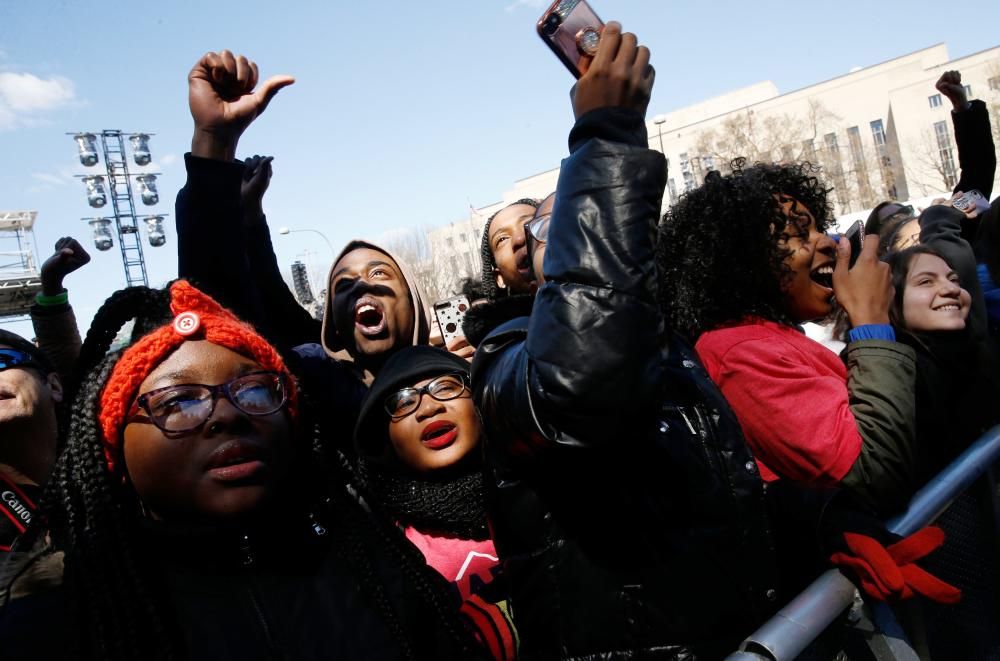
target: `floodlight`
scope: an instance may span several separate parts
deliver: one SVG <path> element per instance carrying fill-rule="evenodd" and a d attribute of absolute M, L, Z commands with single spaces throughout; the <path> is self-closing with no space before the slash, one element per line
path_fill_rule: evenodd
<path fill-rule="evenodd" d="M 151 161 L 151 156 L 149 148 L 149 134 L 139 133 L 128 136 L 132 147 L 134 161 L 138 165 L 143 166 L 148 165 Z"/>
<path fill-rule="evenodd" d="M 146 224 L 147 236 L 150 245 L 154 247 L 160 247 L 166 243 L 166 238 L 163 223 L 163 216 L 157 215 L 153 215 L 142 218 Z"/>
<path fill-rule="evenodd" d="M 98 163 L 98 156 L 95 144 L 96 136 L 91 133 L 78 133 L 73 136 L 78 146 L 80 160 L 83 165 L 89 167 Z"/>
<path fill-rule="evenodd" d="M 89 176 L 82 177 L 87 189 L 87 199 L 90 206 L 97 208 L 101 208 L 107 203 L 107 199 L 103 183 L 105 178 L 102 176 Z"/>
<path fill-rule="evenodd" d="M 142 201 L 145 205 L 150 206 L 157 204 L 159 200 L 158 193 L 156 187 L 156 175 L 148 174 L 146 175 L 140 175 L 136 177 L 138 183 L 139 183 Z"/>
<path fill-rule="evenodd" d="M 97 218 L 89 220 L 89 224 L 92 230 L 92 236 L 96 248 L 100 251 L 108 251 L 113 245 L 113 238 L 110 228 L 111 220 L 107 218 Z"/>

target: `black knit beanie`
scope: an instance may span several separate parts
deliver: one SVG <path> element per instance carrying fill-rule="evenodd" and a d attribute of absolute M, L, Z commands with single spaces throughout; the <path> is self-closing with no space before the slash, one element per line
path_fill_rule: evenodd
<path fill-rule="evenodd" d="M 355 448 L 360 456 L 375 459 L 384 457 L 387 449 L 389 416 L 383 406 L 386 398 L 394 391 L 409 386 L 422 379 L 447 374 L 459 373 L 469 376 L 471 367 L 468 362 L 452 353 L 439 348 L 426 345 L 418 345 L 404 348 L 394 354 L 382 367 L 364 399 L 354 433 Z"/>

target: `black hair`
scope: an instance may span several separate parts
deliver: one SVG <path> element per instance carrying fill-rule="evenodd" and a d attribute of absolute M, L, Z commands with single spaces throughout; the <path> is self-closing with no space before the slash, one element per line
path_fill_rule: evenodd
<path fill-rule="evenodd" d="M 691 338 L 751 315 L 781 323 L 792 323 L 787 314 L 782 287 L 791 274 L 785 260 L 792 252 L 779 244 L 780 237 L 801 236 L 806 232 L 808 217 L 803 211 L 794 211 L 791 218 L 783 212 L 779 198 L 793 198 L 812 215 L 817 231 L 824 233 L 831 221 L 832 211 L 826 195 L 830 192 L 816 175 L 817 168 L 808 163 L 779 165 L 759 163 L 744 169 L 745 159 L 735 159 L 732 164 L 733 174 L 722 176 L 715 171 L 709 173 L 702 186 L 686 193 L 665 215 L 660 225 L 657 252 L 660 301 L 669 327 Z"/>
<path fill-rule="evenodd" d="M 898 328 L 909 330 L 905 321 L 903 303 L 907 280 L 913 260 L 920 255 L 931 255 L 941 259 L 954 271 L 954 267 L 947 257 L 931 246 L 919 244 L 899 251 L 890 252 L 885 261 L 892 267 L 892 283 L 894 287 L 894 296 L 889 311 L 891 323 Z"/>
<path fill-rule="evenodd" d="M 99 659 L 155 659 L 184 657 L 185 646 L 163 583 L 138 548 L 141 511 L 134 489 L 113 476 L 107 467 L 98 418 L 101 394 L 123 351 L 107 352 L 125 321 L 136 318 L 132 342 L 170 320 L 169 292 L 139 287 L 116 292 L 97 313 L 81 352 L 81 379 L 73 408 L 67 447 L 58 460 L 42 501 L 43 524 L 33 527 L 34 538 L 50 531 L 54 548 L 65 552 L 65 583 L 70 612 L 80 638 L 78 648 L 81 657 Z M 387 520 L 361 505 L 362 492 L 344 457 L 326 444 L 318 419 L 310 419 L 307 394 L 300 390 L 301 429 L 313 434 L 303 463 L 313 467 L 307 490 L 321 490 L 325 497 L 324 508 L 338 521 L 337 534 L 330 537 L 333 548 L 355 572 L 363 595 L 371 601 L 396 638 L 406 658 L 415 658 L 419 655 L 389 599 L 371 557 L 376 548 L 400 565 L 406 584 L 412 586 L 437 613 L 436 621 L 459 646 L 469 651 L 475 647 L 450 603 L 445 587 L 434 582 L 420 555 Z"/>
<path fill-rule="evenodd" d="M 490 226 L 495 217 L 501 212 L 513 206 L 520 205 L 528 205 L 537 209 L 540 203 L 537 199 L 529 198 L 521 198 L 512 203 L 505 206 L 492 214 L 485 223 L 483 230 L 481 242 L 482 284 L 486 298 L 490 301 L 497 300 L 500 290 L 496 282 L 496 272 L 497 266 L 489 239 Z"/>
<path fill-rule="evenodd" d="M 462 279 L 460 286 L 461 293 L 472 303 L 487 298 L 486 292 L 483 286 L 482 280 L 472 277 L 467 277 Z"/>
<path fill-rule="evenodd" d="M 877 255 L 880 259 L 884 259 L 895 251 L 895 243 L 901 231 L 905 225 L 911 221 L 916 220 L 915 216 L 902 216 L 900 217 L 892 217 L 882 224 L 878 237 L 878 248 Z"/>

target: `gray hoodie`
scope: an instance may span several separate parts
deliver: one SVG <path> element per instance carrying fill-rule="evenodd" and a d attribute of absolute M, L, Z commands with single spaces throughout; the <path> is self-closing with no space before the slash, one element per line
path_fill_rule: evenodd
<path fill-rule="evenodd" d="M 328 284 L 331 282 L 335 266 L 346 254 L 356 249 L 365 248 L 377 251 L 389 257 L 398 267 L 406 283 L 414 310 L 414 325 L 411 345 L 428 345 L 430 330 L 428 311 L 424 296 L 408 264 L 398 258 L 386 249 L 365 240 L 356 239 L 349 242 L 333 262 L 328 277 L 328 282 L 322 326 L 321 341 L 324 350 L 331 357 L 343 362 L 354 363 L 353 359 L 346 350 L 346 345 L 337 334 L 333 319 L 333 288 Z M 373 377 L 366 370 L 363 375 L 365 383 L 370 383 Z"/>

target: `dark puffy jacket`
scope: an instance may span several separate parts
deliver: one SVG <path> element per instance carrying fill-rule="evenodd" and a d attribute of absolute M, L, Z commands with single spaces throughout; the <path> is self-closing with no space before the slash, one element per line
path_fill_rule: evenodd
<path fill-rule="evenodd" d="M 430 589 L 421 588 L 411 573 L 405 572 L 384 540 L 368 540 L 361 534 L 352 540 L 364 540 L 356 551 L 345 550 L 351 543 L 333 515 L 319 510 L 309 517 L 280 510 L 263 514 L 261 526 L 252 531 L 197 528 L 146 521 L 137 537 L 144 561 L 152 567 L 174 615 L 188 661 L 244 660 L 413 659 L 486 659 L 487 655 L 474 647 L 470 633 L 450 634 L 443 625 L 429 592 L 446 604 L 447 589 L 442 579 L 423 564 L 418 551 L 407 546 L 400 533 L 398 543 L 413 571 L 422 572 Z M 17 599 L 0 612 L 0 659 L 75 659 L 79 633 L 64 588 L 60 587 Z M 363 572 L 369 580 L 368 588 L 358 578 Z M 376 604 L 375 589 L 380 591 L 381 604 Z"/>
<path fill-rule="evenodd" d="M 540 288 L 530 318 L 515 319 L 494 330 L 477 349 L 472 386 L 486 426 L 494 540 L 504 564 L 524 658 L 686 658 L 694 653 L 717 658 L 729 653 L 779 599 L 762 485 L 735 418 L 688 346 L 665 335 L 656 296 L 654 237 L 666 175 L 663 156 L 645 148 L 645 129 L 639 114 L 604 109 L 581 117 L 570 136 L 571 156 L 563 163 L 545 261 L 546 284 Z"/>

